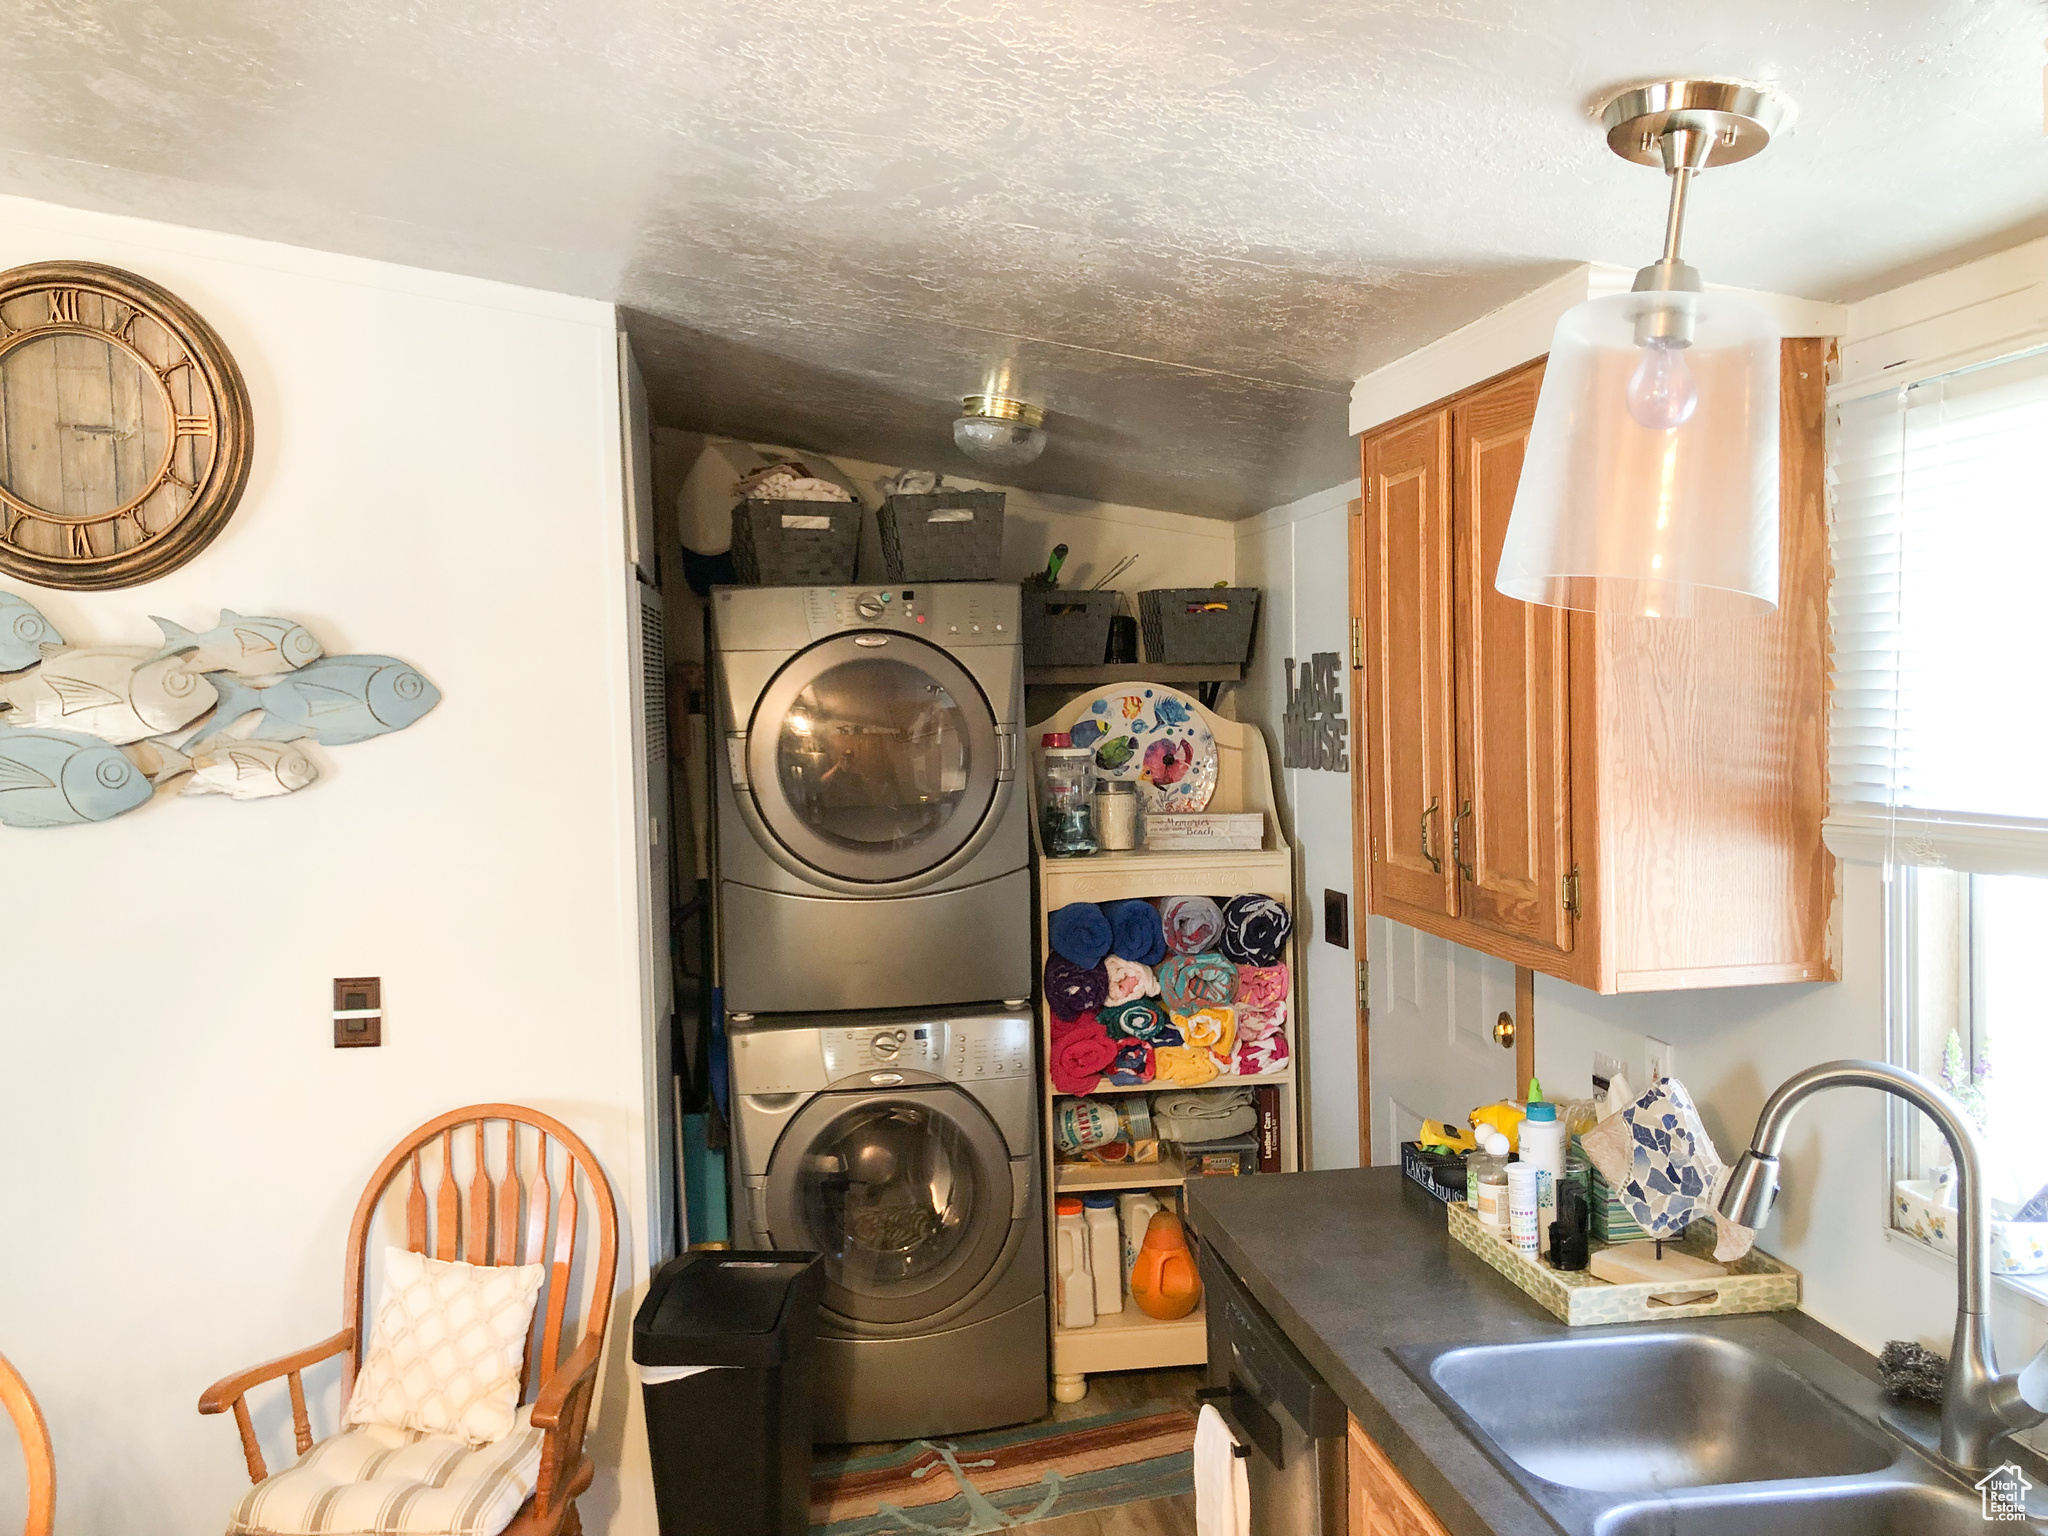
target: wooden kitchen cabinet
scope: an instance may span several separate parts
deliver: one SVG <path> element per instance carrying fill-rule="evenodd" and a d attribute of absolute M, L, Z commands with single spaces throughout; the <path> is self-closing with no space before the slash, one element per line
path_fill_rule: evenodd
<path fill-rule="evenodd" d="M 1349 1421 L 1347 1444 L 1348 1502 L 1347 1536 L 1450 1536 L 1447 1531 L 1355 1418 Z"/>
<path fill-rule="evenodd" d="M 1832 979 L 1832 862 L 1820 839 L 1825 806 L 1826 540 L 1823 433 L 1826 342 L 1787 340 L 1781 363 L 1781 594 L 1776 614 L 1746 619 L 1626 620 L 1524 604 L 1493 586 L 1542 375 L 1538 361 L 1364 436 L 1362 508 L 1353 530 L 1365 771 L 1359 778 L 1369 910 L 1602 993 Z"/>

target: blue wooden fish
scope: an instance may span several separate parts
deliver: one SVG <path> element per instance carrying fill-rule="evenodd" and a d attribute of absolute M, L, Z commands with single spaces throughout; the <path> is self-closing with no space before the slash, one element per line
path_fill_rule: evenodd
<path fill-rule="evenodd" d="M 150 800 L 155 789 L 146 775 L 119 749 L 93 736 L 62 730 L 19 728 L 0 732 L 0 824 L 20 828 L 50 828 L 108 821 L 135 809 Z"/>
<path fill-rule="evenodd" d="M 38 664 L 42 659 L 42 647 L 46 645 L 64 645 L 64 639 L 40 612 L 24 600 L 6 592 L 0 592 L 0 673 L 20 671 Z"/>
<path fill-rule="evenodd" d="M 262 712 L 260 721 L 244 740 L 288 741 L 311 737 L 328 747 L 347 745 L 407 728 L 439 704 L 441 692 L 413 666 L 385 655 L 328 657 L 285 675 L 264 689 L 250 688 L 227 673 L 209 675 L 221 695 L 218 707 L 203 729 L 184 744 L 220 735 L 251 712 Z"/>
<path fill-rule="evenodd" d="M 185 655 L 192 669 L 201 672 L 227 671 L 245 677 L 277 675 L 298 669 L 320 658 L 324 649 L 305 627 L 286 618 L 248 617 L 223 608 L 216 628 L 198 634 L 160 616 L 153 619 L 166 640 L 157 656 Z"/>

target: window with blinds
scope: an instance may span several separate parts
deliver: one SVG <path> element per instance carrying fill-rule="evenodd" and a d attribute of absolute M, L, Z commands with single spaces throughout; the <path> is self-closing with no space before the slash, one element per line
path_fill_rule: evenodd
<path fill-rule="evenodd" d="M 2043 642 L 2048 616 L 2048 348 L 1838 405 L 1831 459 L 1834 481 L 1833 690 L 1830 709 L 1831 803 L 1827 841 L 1845 857 L 1996 873 L 2048 874 L 2048 669 Z"/>
<path fill-rule="evenodd" d="M 2024 1223 L 2048 1219 L 2048 1144 L 2040 1135 L 2036 1096 L 2048 1073 L 2048 1039 L 2037 1001 L 2048 987 L 2048 805 L 2048 598 L 2048 348 L 1840 403 L 1833 422 L 1833 689 L 1830 706 L 1831 807 L 1826 840 L 1842 856 L 1901 866 L 1891 884 L 1892 1058 L 1948 1088 L 1978 1125 L 1996 1218 Z M 1939 1245 L 1954 1198 L 1947 1145 L 1924 1118 L 1899 1106 L 1893 1146 L 1893 1226 Z M 1994 1264 L 2016 1284 L 2042 1286 L 2048 1255 L 2021 1251 L 1998 1237 Z"/>

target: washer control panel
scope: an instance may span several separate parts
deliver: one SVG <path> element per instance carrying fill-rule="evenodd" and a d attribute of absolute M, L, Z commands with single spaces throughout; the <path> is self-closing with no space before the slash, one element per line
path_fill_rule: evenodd
<path fill-rule="evenodd" d="M 784 1028 L 740 1025 L 731 1033 L 733 1092 L 743 1095 L 766 1095 L 823 1090 L 833 1084 L 878 1075 L 899 1080 L 910 1074 L 967 1083 L 1034 1074 L 1032 1022 L 1028 1014 L 971 1016 L 950 1020 L 903 1013 L 879 1014 L 859 1024 Z"/>

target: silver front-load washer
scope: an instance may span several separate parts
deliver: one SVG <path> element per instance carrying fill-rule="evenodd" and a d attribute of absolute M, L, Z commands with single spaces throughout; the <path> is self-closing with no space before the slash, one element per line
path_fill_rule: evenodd
<path fill-rule="evenodd" d="M 726 1010 L 760 1014 L 938 1005 L 1028 997 L 1032 990 L 1028 796 L 1019 780 L 1018 734 L 1024 702 L 1018 588 L 992 583 L 833 588 L 718 588 L 712 595 L 712 629 L 721 747 L 714 754 L 719 957 Z"/>
<path fill-rule="evenodd" d="M 824 1443 L 866 1443 L 953 1434 L 1036 1419 L 1048 1410 L 1048 1337 L 1042 1185 L 1032 1023 L 1026 1010 L 898 1010 L 857 1016 L 797 1017 L 735 1025 L 731 1053 L 736 1223 L 754 1248 L 815 1251 L 823 1256 L 826 1282 L 820 1333 L 814 1434 Z"/>

